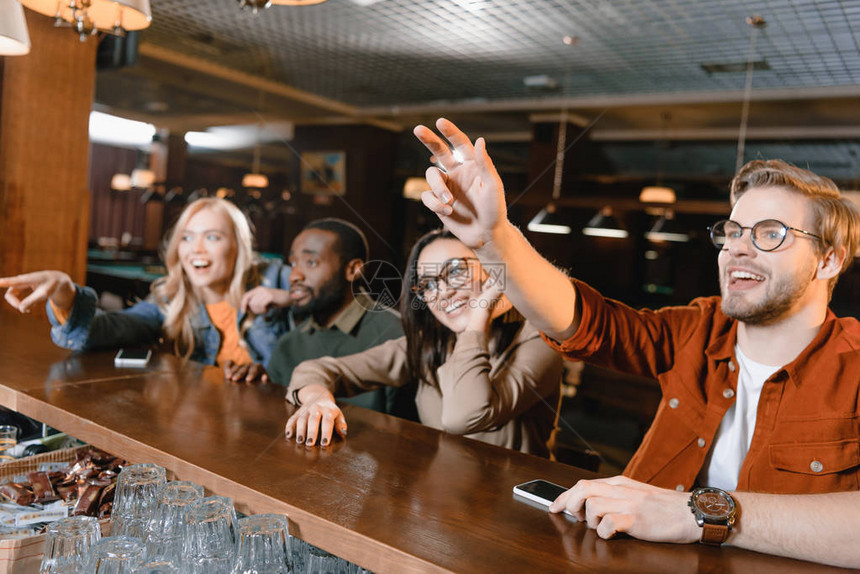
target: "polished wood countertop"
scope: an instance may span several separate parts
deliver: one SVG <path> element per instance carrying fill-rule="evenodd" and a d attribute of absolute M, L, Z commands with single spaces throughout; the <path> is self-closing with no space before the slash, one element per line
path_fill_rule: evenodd
<path fill-rule="evenodd" d="M 281 512 L 289 517 L 292 534 L 377 572 L 749 572 L 839 572 L 843 570 L 731 548 L 646 543 L 625 537 L 604 542 L 585 526 L 521 502 L 512 496 L 512 486 L 539 477 L 567 486 L 593 473 L 442 432 L 357 407 L 344 406 L 350 436 L 325 448 L 301 446 L 283 439 L 283 426 L 292 407 L 283 400 L 284 388 L 274 386 L 252 387 L 224 383 L 219 369 L 160 355 L 145 369 L 118 369 L 113 366 L 114 352 L 74 353 L 53 346 L 45 319 L 20 315 L 0 309 L 0 403 L 131 461 L 160 463 L 180 479 L 194 481 L 213 493 L 232 497 L 239 510 L 248 513 Z"/>

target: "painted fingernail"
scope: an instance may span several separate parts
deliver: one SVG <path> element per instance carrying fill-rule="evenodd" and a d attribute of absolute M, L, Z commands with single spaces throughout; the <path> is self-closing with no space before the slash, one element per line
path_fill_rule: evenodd
<path fill-rule="evenodd" d="M 441 197 L 441 200 L 445 203 L 449 203 L 452 199 L 452 197 L 447 193 L 443 193 Z"/>
<path fill-rule="evenodd" d="M 328 443 L 328 439 L 324 438 L 323 440 L 322 438 L 321 444 L 322 446 L 326 446 Z"/>
<path fill-rule="evenodd" d="M 285 437 L 288 439 L 292 437 L 292 431 L 286 431 L 285 433 Z"/>
<path fill-rule="evenodd" d="M 345 437 L 347 434 L 347 428 L 345 427 L 344 426 L 341 430 L 341 434 Z"/>
<path fill-rule="evenodd" d="M 296 439 L 297 443 L 303 443 L 304 441 L 303 437 L 300 435 L 298 435 Z"/>
<path fill-rule="evenodd" d="M 306 441 L 307 446 L 308 445 L 312 445 L 314 441 L 313 440 L 313 439 L 309 437 Z"/>

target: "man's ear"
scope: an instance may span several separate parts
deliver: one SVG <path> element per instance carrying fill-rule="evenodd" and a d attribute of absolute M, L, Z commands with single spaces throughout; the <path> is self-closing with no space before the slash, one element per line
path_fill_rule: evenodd
<path fill-rule="evenodd" d="M 831 246 L 827 248 L 824 254 L 819 261 L 816 277 L 818 279 L 830 279 L 839 275 L 846 256 L 846 249 L 844 246 L 837 248 Z"/>
<path fill-rule="evenodd" d="M 348 281 L 351 282 L 355 281 L 361 274 L 362 269 L 365 262 L 361 259 L 356 258 L 348 262 L 345 267 L 345 276 Z"/>

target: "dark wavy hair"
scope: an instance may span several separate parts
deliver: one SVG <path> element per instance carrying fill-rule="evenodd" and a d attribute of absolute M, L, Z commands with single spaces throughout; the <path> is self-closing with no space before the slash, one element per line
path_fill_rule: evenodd
<path fill-rule="evenodd" d="M 412 248 L 407 262 L 401 297 L 401 319 L 407 343 L 407 367 L 411 381 L 422 381 L 438 388 L 437 369 L 444 364 L 456 338 L 456 334 L 439 322 L 433 315 L 425 303 L 418 298 L 413 290 L 418 281 L 417 260 L 424 248 L 436 240 L 447 239 L 460 240 L 446 229 L 438 229 L 429 232 L 419 238 Z M 495 353 L 500 353 L 509 346 L 522 326 L 525 319 L 512 308 L 508 313 L 495 319 L 492 325 L 491 338 L 494 342 Z"/>

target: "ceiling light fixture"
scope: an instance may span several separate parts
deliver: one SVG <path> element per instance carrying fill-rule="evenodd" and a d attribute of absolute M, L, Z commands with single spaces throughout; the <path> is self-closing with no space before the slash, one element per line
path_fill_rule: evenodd
<path fill-rule="evenodd" d="M 673 209 L 666 209 L 663 213 L 657 220 L 652 228 L 645 233 L 645 238 L 652 242 L 658 243 L 663 242 L 678 242 L 685 243 L 690 241 L 690 235 L 678 225 Z"/>
<path fill-rule="evenodd" d="M 31 45 L 27 28 L 25 15 L 22 6 L 15 0 L 0 0 L 0 55 L 24 55 L 29 53 Z"/>
<path fill-rule="evenodd" d="M 583 229 L 583 235 L 612 238 L 628 238 L 628 232 L 623 228 L 615 217 L 610 206 L 605 206 L 593 217 Z"/>
<path fill-rule="evenodd" d="M 126 31 L 142 30 L 151 24 L 151 10 L 149 0 L 20 0 L 23 5 L 39 13 L 55 18 L 55 27 L 72 27 L 82 41 L 100 31 L 124 37 Z"/>
<path fill-rule="evenodd" d="M 249 8 L 255 14 L 261 10 L 268 8 L 273 5 L 288 6 L 304 6 L 320 4 L 328 0 L 238 0 L 241 9 Z"/>
<path fill-rule="evenodd" d="M 410 177 L 405 181 L 402 193 L 404 198 L 415 201 L 421 201 L 421 198 L 424 191 L 429 191 L 431 188 L 425 177 L 419 177 Z"/>
<path fill-rule="evenodd" d="M 759 15 L 754 15 L 746 18 L 746 23 L 751 27 L 750 34 L 750 46 L 746 74 L 746 79 L 738 141 L 736 163 L 736 173 L 744 165 L 745 143 L 749 114 L 749 110 L 752 88 L 753 73 L 755 66 L 754 55 L 757 31 L 766 27 L 766 21 Z"/>
<path fill-rule="evenodd" d="M 566 235 L 571 233 L 571 227 L 562 223 L 555 221 L 557 208 L 556 203 L 560 198 L 566 147 L 568 116 L 568 111 L 566 106 L 562 111 L 560 116 L 552 194 L 550 202 L 531 219 L 527 225 L 528 230 L 534 232 Z M 570 78 L 570 67 L 565 75 L 565 87 L 564 91 L 566 96 L 569 90 Z M 568 42 L 566 35 L 562 43 L 570 46 L 576 42 Z"/>

